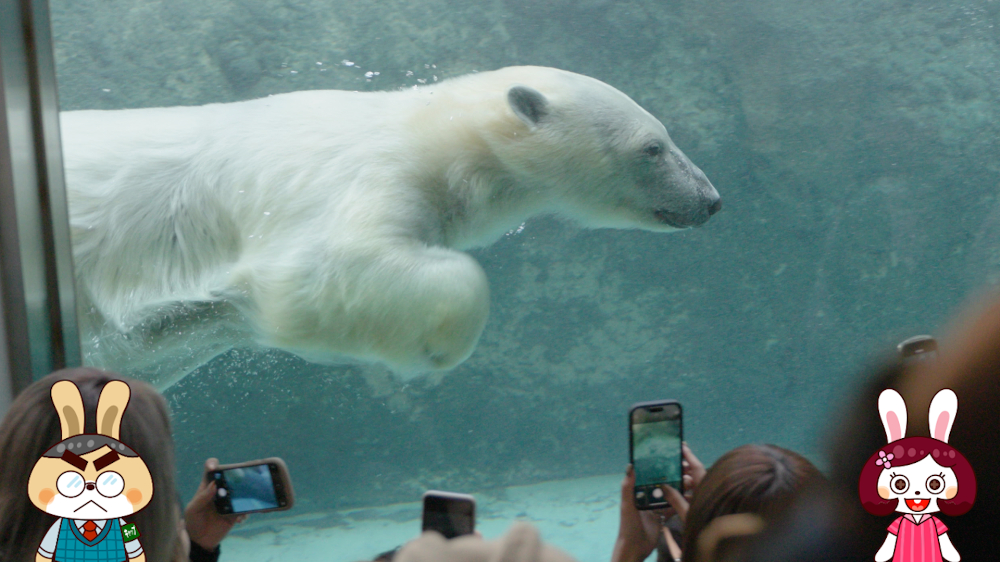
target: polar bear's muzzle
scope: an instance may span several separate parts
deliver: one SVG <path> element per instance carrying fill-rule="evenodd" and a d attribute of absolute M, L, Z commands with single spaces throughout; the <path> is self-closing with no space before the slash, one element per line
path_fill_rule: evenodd
<path fill-rule="evenodd" d="M 701 226 L 723 208 L 720 196 L 704 172 L 693 163 L 678 149 L 672 146 L 670 150 L 654 169 L 654 173 L 639 182 L 646 192 L 657 194 L 653 200 L 649 201 L 653 220 L 660 224 L 679 229 Z"/>
<path fill-rule="evenodd" d="M 722 200 L 714 190 L 712 194 L 705 198 L 704 204 L 685 212 L 679 212 L 666 208 L 660 208 L 653 211 L 653 214 L 657 221 L 671 227 L 680 229 L 694 227 L 700 227 L 713 215 L 722 210 Z"/>

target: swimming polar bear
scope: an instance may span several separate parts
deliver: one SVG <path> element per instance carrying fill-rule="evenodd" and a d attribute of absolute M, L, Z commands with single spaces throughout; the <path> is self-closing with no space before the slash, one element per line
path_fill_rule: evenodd
<path fill-rule="evenodd" d="M 470 356 L 486 323 L 489 297 L 487 278 L 477 262 L 461 250 L 487 245 L 533 215 L 552 214 L 568 217 L 587 227 L 635 228 L 666 232 L 700 225 L 721 208 L 720 197 L 705 175 L 673 143 L 662 124 L 623 93 L 596 79 L 552 68 L 511 67 L 395 92 L 300 91 L 242 102 L 201 106 L 62 113 L 61 124 L 85 362 L 145 378 L 165 389 L 203 363 L 233 347 L 261 345 L 284 349 L 308 358 L 344 357 L 380 362 L 405 375 L 456 366 Z"/>

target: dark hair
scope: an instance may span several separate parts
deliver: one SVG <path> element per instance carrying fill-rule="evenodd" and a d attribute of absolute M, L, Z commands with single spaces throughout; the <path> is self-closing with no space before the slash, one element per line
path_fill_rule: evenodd
<path fill-rule="evenodd" d="M 719 458 L 708 471 L 695 493 L 686 517 L 683 550 L 683 560 L 687 562 L 697 560 L 697 543 L 699 536 L 712 520 L 723 515 L 747 513 L 760 515 L 766 522 L 772 520 L 806 488 L 824 481 L 824 477 L 812 463 L 797 453 L 772 445 L 755 445 L 738 447 Z"/>
<path fill-rule="evenodd" d="M 28 497 L 28 479 L 37 460 L 53 445 L 61 440 L 60 422 L 50 395 L 52 385 L 61 380 L 71 380 L 80 389 L 85 411 L 85 433 L 96 433 L 96 412 L 99 396 L 105 385 L 112 380 L 122 380 L 130 384 L 131 396 L 121 424 L 120 438 L 142 458 L 150 471 L 155 491 L 149 504 L 128 519 L 136 524 L 142 535 L 142 547 L 148 562 L 166 562 L 173 559 L 178 538 L 177 529 L 178 515 L 174 479 L 174 458 L 168 409 L 164 398 L 148 384 L 91 368 L 77 368 L 57 371 L 33 383 L 16 397 L 0 426 L 0 558 L 5 562 L 26 562 L 34 560 L 34 555 L 45 533 L 57 518 L 36 508 Z"/>
<path fill-rule="evenodd" d="M 976 495 L 976 479 L 971 465 L 961 453 L 946 443 L 929 437 L 915 436 L 894 441 L 882 447 L 872 455 L 862 469 L 859 484 L 859 496 L 864 509 L 874 515 L 883 516 L 896 512 L 899 499 L 885 500 L 877 494 L 877 483 L 883 467 L 875 462 L 881 458 L 880 453 L 887 455 L 892 454 L 891 466 L 905 466 L 913 464 L 929 456 L 940 466 L 953 469 L 958 481 L 958 494 L 950 500 L 938 499 L 938 506 L 941 512 L 951 516 L 963 515 L 971 509 Z"/>

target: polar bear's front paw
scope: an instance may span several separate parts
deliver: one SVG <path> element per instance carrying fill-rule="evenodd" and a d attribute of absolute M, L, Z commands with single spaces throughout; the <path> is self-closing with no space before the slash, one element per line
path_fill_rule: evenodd
<path fill-rule="evenodd" d="M 488 313 L 489 296 L 488 285 L 484 274 L 478 264 L 469 256 L 455 252 L 449 252 L 453 257 L 444 264 L 439 264 L 425 280 L 427 290 L 423 294 L 423 306 L 414 309 L 423 309 L 422 321 L 424 326 L 420 348 L 422 352 L 420 363 L 423 367 L 437 370 L 454 368 L 470 356 L 485 325 Z"/>
<path fill-rule="evenodd" d="M 427 367 L 438 370 L 452 368 L 464 361 L 472 353 L 485 323 L 487 312 L 486 301 L 467 301 L 459 303 L 448 303 L 447 307 L 449 311 L 441 316 L 439 322 L 428 331 L 423 348 L 423 355 Z"/>
<path fill-rule="evenodd" d="M 283 268 L 273 262 L 248 277 L 260 334 L 264 343 L 311 358 L 346 356 L 383 362 L 402 375 L 452 368 L 467 359 L 475 347 L 487 319 L 489 303 L 489 291 L 486 276 L 477 262 L 467 254 L 440 247 L 379 247 L 377 251 L 334 255 L 324 267 L 301 260 L 293 267 Z"/>

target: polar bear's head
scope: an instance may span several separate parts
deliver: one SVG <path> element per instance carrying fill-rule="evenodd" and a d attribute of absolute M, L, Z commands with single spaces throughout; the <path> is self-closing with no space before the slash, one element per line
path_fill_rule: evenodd
<path fill-rule="evenodd" d="M 626 228 L 666 231 L 701 225 L 722 208 L 719 195 L 704 173 L 675 146 L 662 123 L 617 89 L 592 78 L 554 69 L 531 67 L 515 67 L 500 71 L 502 78 L 514 82 L 506 88 L 509 126 L 492 148 L 506 167 L 514 172 L 519 184 L 527 184 L 546 194 L 550 210 L 573 217 L 587 226 Z"/>

